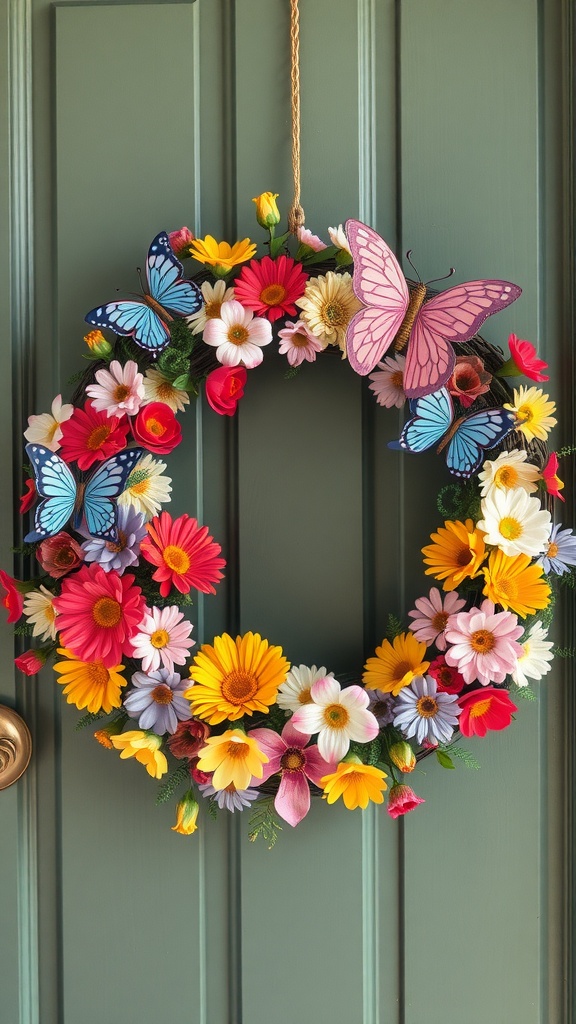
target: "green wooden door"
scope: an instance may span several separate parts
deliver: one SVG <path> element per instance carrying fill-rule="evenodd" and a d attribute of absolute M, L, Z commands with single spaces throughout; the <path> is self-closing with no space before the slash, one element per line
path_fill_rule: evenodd
<path fill-rule="evenodd" d="M 0 701 L 18 706 L 35 734 L 34 762 L 21 783 L 0 794 L 0 1024 L 152 1024 L 164 1020 L 200 1024 L 285 1024 L 329 1020 L 337 1024 L 567 1024 L 572 1018 L 562 990 L 566 891 L 563 782 L 568 770 L 562 664 L 558 662 L 536 706 L 523 705 L 514 728 L 473 745 L 483 770 L 447 772 L 426 762 L 416 784 L 426 803 L 404 822 L 317 805 L 297 831 L 286 826 L 274 851 L 246 842 L 246 821 L 222 817 L 186 840 L 172 832 L 173 807 L 154 807 L 153 788 L 139 765 L 122 762 L 73 729 L 77 715 L 63 703 L 49 674 L 38 681 L 13 679 L 11 631 L 3 626 Z M 288 0 L 198 0 L 194 3 L 57 3 L 12 0 L 3 4 L 3 71 L 0 100 L 7 179 L 0 194 L 6 243 L 2 250 L 3 324 L 0 388 L 2 478 L 12 480 L 11 432 L 18 460 L 26 414 L 44 409 L 79 365 L 84 313 L 118 288 L 134 288 L 133 272 L 154 233 L 186 223 L 198 234 L 241 237 L 254 232 L 252 196 L 272 188 L 286 211 L 290 200 Z M 303 201 L 309 228 L 321 234 L 350 215 L 372 222 L 398 251 L 412 247 L 423 279 L 438 277 L 454 263 L 459 280 L 495 275 L 520 282 L 524 296 L 484 332 L 500 344 L 511 330 L 537 340 L 564 387 L 565 418 L 559 443 L 568 443 L 571 354 L 566 315 L 563 111 L 568 3 L 527 0 L 301 0 Z M 296 662 L 320 662 L 341 673 L 355 668 L 382 634 L 387 612 L 405 612 L 424 585 L 419 549 L 435 524 L 436 463 L 412 465 L 385 447 L 398 423 L 366 401 L 365 387 L 335 358 L 288 383 L 273 356 L 252 380 L 237 421 L 224 423 L 200 405 L 184 419 L 185 443 L 170 460 L 175 486 L 171 511 L 195 513 L 223 543 L 231 566 L 219 595 L 198 603 L 196 625 L 200 640 L 226 629 L 259 630 Z M 7 565 L 13 538 L 8 484 L 3 493 L 2 564 Z"/>

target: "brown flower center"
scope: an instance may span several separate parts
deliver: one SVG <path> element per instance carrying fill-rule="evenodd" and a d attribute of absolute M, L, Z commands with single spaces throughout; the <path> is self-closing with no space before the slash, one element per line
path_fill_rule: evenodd
<path fill-rule="evenodd" d="M 301 771 L 305 763 L 305 757 L 302 751 L 297 748 L 287 748 L 287 749 L 281 758 L 280 765 L 283 770 L 291 772 Z"/>
<path fill-rule="evenodd" d="M 395 387 L 399 389 L 403 389 L 403 373 L 401 370 L 397 370 L 391 375 L 390 379 L 390 383 Z"/>
<path fill-rule="evenodd" d="M 232 704 L 236 705 L 240 705 L 251 699 L 257 693 L 258 687 L 257 680 L 253 673 L 250 673 L 243 669 L 234 669 L 226 675 L 222 681 L 221 690 L 223 697 Z"/>
<path fill-rule="evenodd" d="M 107 424 L 101 424 L 91 431 L 86 440 L 86 445 L 89 450 L 94 451 L 100 449 L 111 433 L 111 427 Z"/>
<path fill-rule="evenodd" d="M 101 661 L 87 663 L 86 669 L 90 680 L 90 685 L 95 687 L 102 688 L 107 685 L 109 678 L 109 673 L 107 668 L 103 665 Z"/>
<path fill-rule="evenodd" d="M 297 332 L 291 336 L 291 342 L 294 347 L 299 348 L 303 348 L 309 346 L 309 338 L 304 334 L 300 332 Z"/>
<path fill-rule="evenodd" d="M 120 603 L 113 598 L 103 597 L 96 601 L 92 609 L 92 616 L 94 621 L 99 627 L 110 628 L 114 627 L 120 622 L 122 611 Z"/>
<path fill-rule="evenodd" d="M 130 387 L 124 384 L 120 384 L 114 389 L 113 396 L 114 400 L 118 403 L 123 402 L 129 397 L 130 393 Z"/>
<path fill-rule="evenodd" d="M 463 566 L 467 565 L 471 562 L 473 558 L 473 554 L 470 548 L 466 546 L 461 548 L 456 554 L 455 562 L 459 566 Z"/>
<path fill-rule="evenodd" d="M 548 558 L 555 558 L 558 554 L 559 548 L 557 544 L 553 542 L 550 542 L 548 549 L 546 554 Z"/>
<path fill-rule="evenodd" d="M 338 730 L 343 729 L 348 725 L 349 719 L 349 714 L 346 708 L 340 704 L 332 704 L 325 707 L 324 712 L 324 721 L 329 728 Z"/>
<path fill-rule="evenodd" d="M 106 542 L 105 547 L 110 551 L 115 553 L 119 553 L 125 549 L 127 540 L 127 536 L 125 532 L 121 530 L 118 530 L 118 540 L 115 542 L 110 541 Z"/>
<path fill-rule="evenodd" d="M 442 632 L 445 628 L 448 620 L 448 613 L 444 611 L 439 611 L 432 617 L 431 622 L 432 628 L 438 632 Z"/>
<path fill-rule="evenodd" d="M 226 746 L 226 753 L 229 758 L 236 760 L 244 759 L 248 756 L 249 750 L 249 745 L 244 742 L 230 740 Z"/>
<path fill-rule="evenodd" d="M 158 705 L 167 705 L 173 702 L 173 693 L 172 689 L 164 684 L 160 684 L 151 691 L 151 697 Z"/>
<path fill-rule="evenodd" d="M 311 687 L 306 687 L 299 692 L 298 696 L 298 700 L 299 704 L 304 705 L 312 703 L 311 692 Z"/>
<path fill-rule="evenodd" d="M 470 643 L 473 650 L 481 654 L 489 653 L 495 645 L 495 639 L 493 633 L 485 629 L 483 630 L 479 630 L 473 633 L 470 638 Z"/>
<path fill-rule="evenodd" d="M 347 315 L 345 310 L 341 303 L 333 301 L 324 304 L 322 311 L 322 316 L 325 322 L 331 326 L 341 326 L 347 322 Z"/>
<path fill-rule="evenodd" d="M 400 661 L 394 668 L 392 677 L 394 681 L 399 681 L 413 668 L 408 661 Z"/>
<path fill-rule="evenodd" d="M 172 570 L 178 574 L 182 575 L 186 573 L 190 566 L 190 559 L 185 550 L 175 545 L 168 545 L 163 552 L 163 558 L 166 565 Z"/>
<path fill-rule="evenodd" d="M 176 389 L 173 386 L 171 382 L 167 381 L 163 381 L 157 386 L 156 390 L 157 398 L 162 401 L 172 398 Z"/>
<path fill-rule="evenodd" d="M 222 303 L 219 301 L 213 300 L 215 301 L 210 301 L 205 304 L 204 311 L 206 319 L 211 319 L 220 318 L 221 308 Z"/>
<path fill-rule="evenodd" d="M 438 703 L 433 697 L 427 696 L 423 696 L 418 700 L 416 705 L 419 715 L 424 718 L 429 718 L 433 717 L 438 713 L 439 707 Z"/>
<path fill-rule="evenodd" d="M 274 306 L 280 304 L 286 298 L 286 289 L 279 283 L 274 283 L 267 286 L 260 292 L 260 301 L 269 306 Z"/>
<path fill-rule="evenodd" d="M 227 336 L 229 341 L 233 344 L 240 346 L 249 340 L 249 333 L 246 327 L 237 324 L 229 328 Z"/>

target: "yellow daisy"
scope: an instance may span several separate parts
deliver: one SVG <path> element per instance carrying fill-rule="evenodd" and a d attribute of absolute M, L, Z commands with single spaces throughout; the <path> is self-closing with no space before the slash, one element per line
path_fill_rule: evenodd
<path fill-rule="evenodd" d="M 160 748 L 162 744 L 162 737 L 155 734 L 139 730 L 125 731 L 122 734 L 110 737 L 114 747 L 120 751 L 120 758 L 125 759 L 133 757 L 139 762 L 143 764 L 151 777 L 159 779 L 167 772 L 168 768 L 167 760 Z"/>
<path fill-rule="evenodd" d="M 359 806 L 364 810 L 368 805 L 369 801 L 379 804 L 383 803 L 384 797 L 383 792 L 388 788 L 384 780 L 387 776 L 385 772 L 378 768 L 354 761 L 339 763 L 336 771 L 323 777 L 320 781 L 324 791 L 322 796 L 331 805 L 341 796 L 347 809 L 354 809 Z"/>
<path fill-rule="evenodd" d="M 431 662 L 423 660 L 426 650 L 426 644 L 416 639 L 413 633 L 407 632 L 395 637 L 392 644 L 386 639 L 382 640 L 382 645 L 376 648 L 376 656 L 367 660 L 362 679 L 367 689 L 373 689 L 389 692 L 396 696 L 402 688 L 410 684 L 414 677 L 424 675 Z"/>
<path fill-rule="evenodd" d="M 278 687 L 285 681 L 290 664 L 282 655 L 282 647 L 272 646 L 258 634 L 249 632 L 235 640 L 226 633 L 214 639 L 213 646 L 205 643 L 196 656 L 190 670 L 190 676 L 195 682 L 184 694 L 191 704 L 194 714 L 212 724 L 218 724 L 225 720 L 235 721 L 245 714 L 251 715 L 254 711 L 266 712 L 276 700 Z"/>
<path fill-rule="evenodd" d="M 496 549 L 490 553 L 487 567 L 482 570 L 486 582 L 482 593 L 496 604 L 523 617 L 534 615 L 536 611 L 547 607 L 550 600 L 551 588 L 543 578 L 543 566 L 532 564 L 529 554 L 520 554 L 513 556 L 506 555 L 503 551 Z"/>
<path fill-rule="evenodd" d="M 231 729 L 221 735 L 208 738 L 205 745 L 201 750 L 197 766 L 200 771 L 212 772 L 211 785 L 218 791 L 225 789 L 232 784 L 239 790 L 248 789 L 252 777 L 261 779 L 263 775 L 263 766 L 270 759 L 259 748 L 256 741 L 239 729 Z"/>
<path fill-rule="evenodd" d="M 338 274 L 329 270 L 326 275 L 308 279 L 303 297 L 296 300 L 296 305 L 302 309 L 301 319 L 305 322 L 311 332 L 317 337 L 324 348 L 329 344 L 339 346 L 345 358 L 346 352 L 346 330 L 352 318 L 363 305 L 355 296 L 352 285 L 352 276 L 348 273 Z"/>
<path fill-rule="evenodd" d="M 529 441 L 535 438 L 545 441 L 551 429 L 556 425 L 557 421 L 553 414 L 556 410 L 555 402 L 549 400 L 549 396 L 544 394 L 540 388 L 522 386 L 518 389 L 514 389 L 514 402 L 506 404 L 503 407 L 514 412 L 517 418 L 517 429 L 522 432 Z"/>
<path fill-rule="evenodd" d="M 113 708 L 121 707 L 121 688 L 126 685 L 126 679 L 120 674 L 125 665 L 118 665 L 107 669 L 101 661 L 84 662 L 77 658 L 71 650 L 64 648 L 58 648 L 58 654 L 68 660 L 55 663 L 54 671 L 60 675 L 58 682 L 64 686 L 64 693 L 69 704 L 73 704 L 79 709 L 86 709 L 93 714 L 101 710 L 109 714 Z"/>
<path fill-rule="evenodd" d="M 486 551 L 483 535 L 475 526 L 474 521 L 468 518 L 465 522 L 457 521 L 445 521 L 444 526 L 430 536 L 433 544 L 423 547 L 424 563 L 430 567 L 425 570 L 426 575 L 432 575 L 439 580 L 444 580 L 443 587 L 445 591 L 455 590 L 465 578 L 473 578 L 478 574 L 480 567 L 486 556 Z"/>
<path fill-rule="evenodd" d="M 237 242 L 232 247 L 227 241 L 217 242 L 213 236 L 208 235 L 203 239 L 195 239 L 190 246 L 190 252 L 193 258 L 200 262 L 214 267 L 214 272 L 219 276 L 224 276 L 235 266 L 252 258 L 256 252 L 257 245 L 246 238 Z"/>

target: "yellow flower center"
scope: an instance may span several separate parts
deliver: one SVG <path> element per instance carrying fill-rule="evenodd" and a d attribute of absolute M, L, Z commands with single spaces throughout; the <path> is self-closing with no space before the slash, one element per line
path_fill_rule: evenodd
<path fill-rule="evenodd" d="M 422 696 L 417 702 L 416 707 L 418 712 L 421 717 L 426 718 L 434 717 L 438 713 L 439 707 L 438 703 L 433 697 L 427 696 Z"/>
<path fill-rule="evenodd" d="M 493 648 L 495 644 L 494 635 L 488 630 L 477 630 L 470 636 L 470 643 L 473 650 L 481 654 L 489 653 Z"/>
<path fill-rule="evenodd" d="M 280 763 L 282 769 L 291 772 L 303 770 L 302 769 L 305 763 L 305 757 L 302 752 L 302 751 L 296 748 L 288 748 L 282 756 Z"/>
<path fill-rule="evenodd" d="M 117 403 L 122 402 L 126 400 L 130 394 L 130 389 L 127 385 L 123 384 L 119 384 L 115 389 L 113 393 L 113 398 Z"/>
<path fill-rule="evenodd" d="M 472 706 L 470 710 L 469 714 L 471 718 L 475 718 L 483 716 L 489 709 L 492 702 L 491 698 L 486 698 L 486 699 L 479 701 Z"/>
<path fill-rule="evenodd" d="M 107 685 L 109 678 L 109 673 L 107 668 L 100 661 L 88 663 L 86 666 L 86 670 L 91 686 L 101 688 Z"/>
<path fill-rule="evenodd" d="M 349 721 L 349 714 L 346 708 L 340 704 L 330 704 L 324 710 L 324 720 L 327 726 L 332 729 L 342 729 L 346 727 Z"/>
<path fill-rule="evenodd" d="M 150 637 L 150 643 L 154 648 L 159 649 L 166 647 L 169 642 L 169 635 L 164 629 L 158 629 L 153 632 Z"/>
<path fill-rule="evenodd" d="M 102 446 L 110 434 L 112 428 L 107 424 L 101 424 L 90 432 L 86 441 L 86 445 L 89 450 L 94 451 L 102 447 Z"/>
<path fill-rule="evenodd" d="M 226 753 L 229 758 L 236 760 L 244 759 L 248 756 L 250 748 L 248 744 L 244 742 L 231 740 L 226 745 Z"/>
<path fill-rule="evenodd" d="M 503 597 L 508 601 L 517 599 L 519 590 L 517 581 L 513 578 L 508 577 L 504 577 L 493 581 L 492 585 L 496 594 Z"/>
<path fill-rule="evenodd" d="M 150 480 L 150 476 L 148 470 L 139 470 L 137 469 L 130 475 L 128 489 L 133 495 L 145 494 L 149 488 Z"/>
<path fill-rule="evenodd" d="M 534 417 L 534 411 L 531 407 L 527 405 L 523 405 L 516 410 L 516 414 L 517 418 L 520 422 L 530 422 Z"/>
<path fill-rule="evenodd" d="M 120 603 L 114 599 L 107 597 L 102 597 L 96 601 L 92 609 L 92 616 L 95 623 L 100 627 L 111 628 L 117 625 L 120 621 L 122 612 Z"/>
<path fill-rule="evenodd" d="M 242 669 L 234 669 L 224 677 L 221 686 L 221 691 L 224 698 L 234 705 L 240 705 L 251 699 L 257 692 L 258 688 L 257 681 L 254 675 Z"/>
<path fill-rule="evenodd" d="M 449 617 L 447 612 L 442 611 L 436 613 L 431 620 L 431 624 L 432 628 L 438 632 L 444 631 Z"/>
<path fill-rule="evenodd" d="M 190 559 L 185 550 L 175 545 L 168 545 L 163 552 L 163 558 L 166 565 L 175 572 L 181 575 L 185 574 L 188 570 L 190 566 Z"/>
<path fill-rule="evenodd" d="M 279 283 L 275 283 L 265 287 L 260 294 L 260 300 L 267 305 L 272 306 L 277 305 L 285 299 L 287 293 L 283 285 Z"/>
<path fill-rule="evenodd" d="M 145 420 L 145 426 L 147 431 L 157 437 L 162 437 L 165 432 L 165 426 L 159 421 L 155 417 L 150 417 Z"/>
<path fill-rule="evenodd" d="M 206 319 L 215 319 L 220 317 L 222 301 L 213 300 L 205 303 L 204 311 Z"/>
<path fill-rule="evenodd" d="M 557 544 L 553 542 L 550 542 L 547 552 L 547 558 L 553 558 L 557 556 L 559 549 Z"/>
<path fill-rule="evenodd" d="M 515 540 L 521 536 L 523 532 L 522 524 L 515 517 L 503 517 L 499 523 L 499 531 L 502 537 L 508 540 Z"/>
<path fill-rule="evenodd" d="M 45 606 L 44 612 L 46 620 L 50 623 L 54 622 L 56 614 L 55 609 L 51 603 Z"/>
<path fill-rule="evenodd" d="M 115 542 L 106 542 L 105 547 L 110 551 L 115 553 L 119 553 L 125 549 L 127 540 L 127 536 L 125 532 L 119 529 L 118 534 L 118 540 Z"/>
<path fill-rule="evenodd" d="M 228 331 L 227 338 L 233 344 L 239 346 L 245 343 L 249 338 L 249 332 L 243 325 L 233 325 Z"/>
<path fill-rule="evenodd" d="M 332 301 L 324 304 L 321 311 L 321 314 L 325 322 L 331 326 L 341 326 L 347 322 L 347 318 L 346 311 L 340 302 Z"/>
<path fill-rule="evenodd" d="M 399 681 L 403 679 L 406 674 L 410 671 L 412 667 L 408 661 L 401 661 L 396 664 L 393 670 L 392 680 Z"/>
<path fill-rule="evenodd" d="M 513 466 L 505 465 L 498 469 L 494 476 L 494 485 L 509 488 L 514 488 L 518 484 L 519 475 L 516 469 Z"/>
<path fill-rule="evenodd" d="M 311 692 L 311 688 L 306 686 L 298 695 L 298 702 L 302 705 L 304 705 L 312 703 Z"/>
<path fill-rule="evenodd" d="M 151 697 L 158 705 L 167 705 L 173 702 L 173 693 L 170 687 L 163 684 L 160 684 L 151 691 Z"/>
<path fill-rule="evenodd" d="M 49 429 L 47 435 L 49 442 L 53 441 L 55 434 L 60 424 L 55 420 Z"/>

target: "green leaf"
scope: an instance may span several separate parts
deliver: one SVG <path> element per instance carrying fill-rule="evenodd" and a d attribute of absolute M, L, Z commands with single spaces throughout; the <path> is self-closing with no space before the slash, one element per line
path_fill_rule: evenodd
<path fill-rule="evenodd" d="M 177 389 L 184 390 L 188 390 L 190 379 L 188 373 L 184 373 L 177 377 L 172 383 L 173 387 Z"/>
<path fill-rule="evenodd" d="M 528 701 L 533 702 L 538 700 L 538 696 L 530 687 L 526 686 L 522 687 L 515 686 L 511 687 L 511 691 L 515 696 Z"/>
<path fill-rule="evenodd" d="M 403 630 L 402 621 L 390 613 L 387 620 L 386 637 L 391 643 Z"/>
<path fill-rule="evenodd" d="M 97 722 L 106 716 L 105 711 L 99 711 L 93 713 L 89 712 L 80 718 L 76 724 L 75 729 L 76 731 L 80 731 L 89 726 Z"/>
<path fill-rule="evenodd" d="M 177 788 L 185 782 L 190 782 L 190 777 L 188 761 L 179 764 L 177 768 L 172 772 L 159 788 L 156 803 L 159 804 L 166 802 L 173 796 Z"/>
<path fill-rule="evenodd" d="M 304 256 L 302 262 L 304 266 L 311 266 L 317 263 L 323 263 L 333 259 L 337 261 L 337 256 L 340 251 L 336 246 L 328 246 L 328 247 L 319 251 L 312 250 L 309 254 Z"/>
<path fill-rule="evenodd" d="M 256 803 L 249 820 L 249 826 L 248 837 L 250 842 L 255 842 L 260 836 L 264 839 L 268 845 L 268 850 L 272 849 L 277 840 L 279 831 L 283 830 L 272 811 L 274 797 L 270 797 Z"/>
<path fill-rule="evenodd" d="M 481 766 L 479 761 L 467 750 L 457 745 L 450 745 L 449 748 L 450 754 L 460 760 L 469 768 L 476 770 L 480 769 Z"/>
<path fill-rule="evenodd" d="M 353 262 L 352 256 L 350 254 L 346 249 L 338 249 L 336 257 L 336 262 L 337 266 L 341 267 L 345 267 L 350 266 Z"/>
<path fill-rule="evenodd" d="M 218 805 L 214 797 L 208 801 L 208 806 L 207 810 L 209 815 L 213 820 L 217 820 L 219 809 Z"/>
<path fill-rule="evenodd" d="M 450 756 L 445 752 L 447 751 L 440 749 L 436 749 L 436 756 L 439 763 L 443 768 L 448 769 L 454 769 L 455 766 Z"/>

